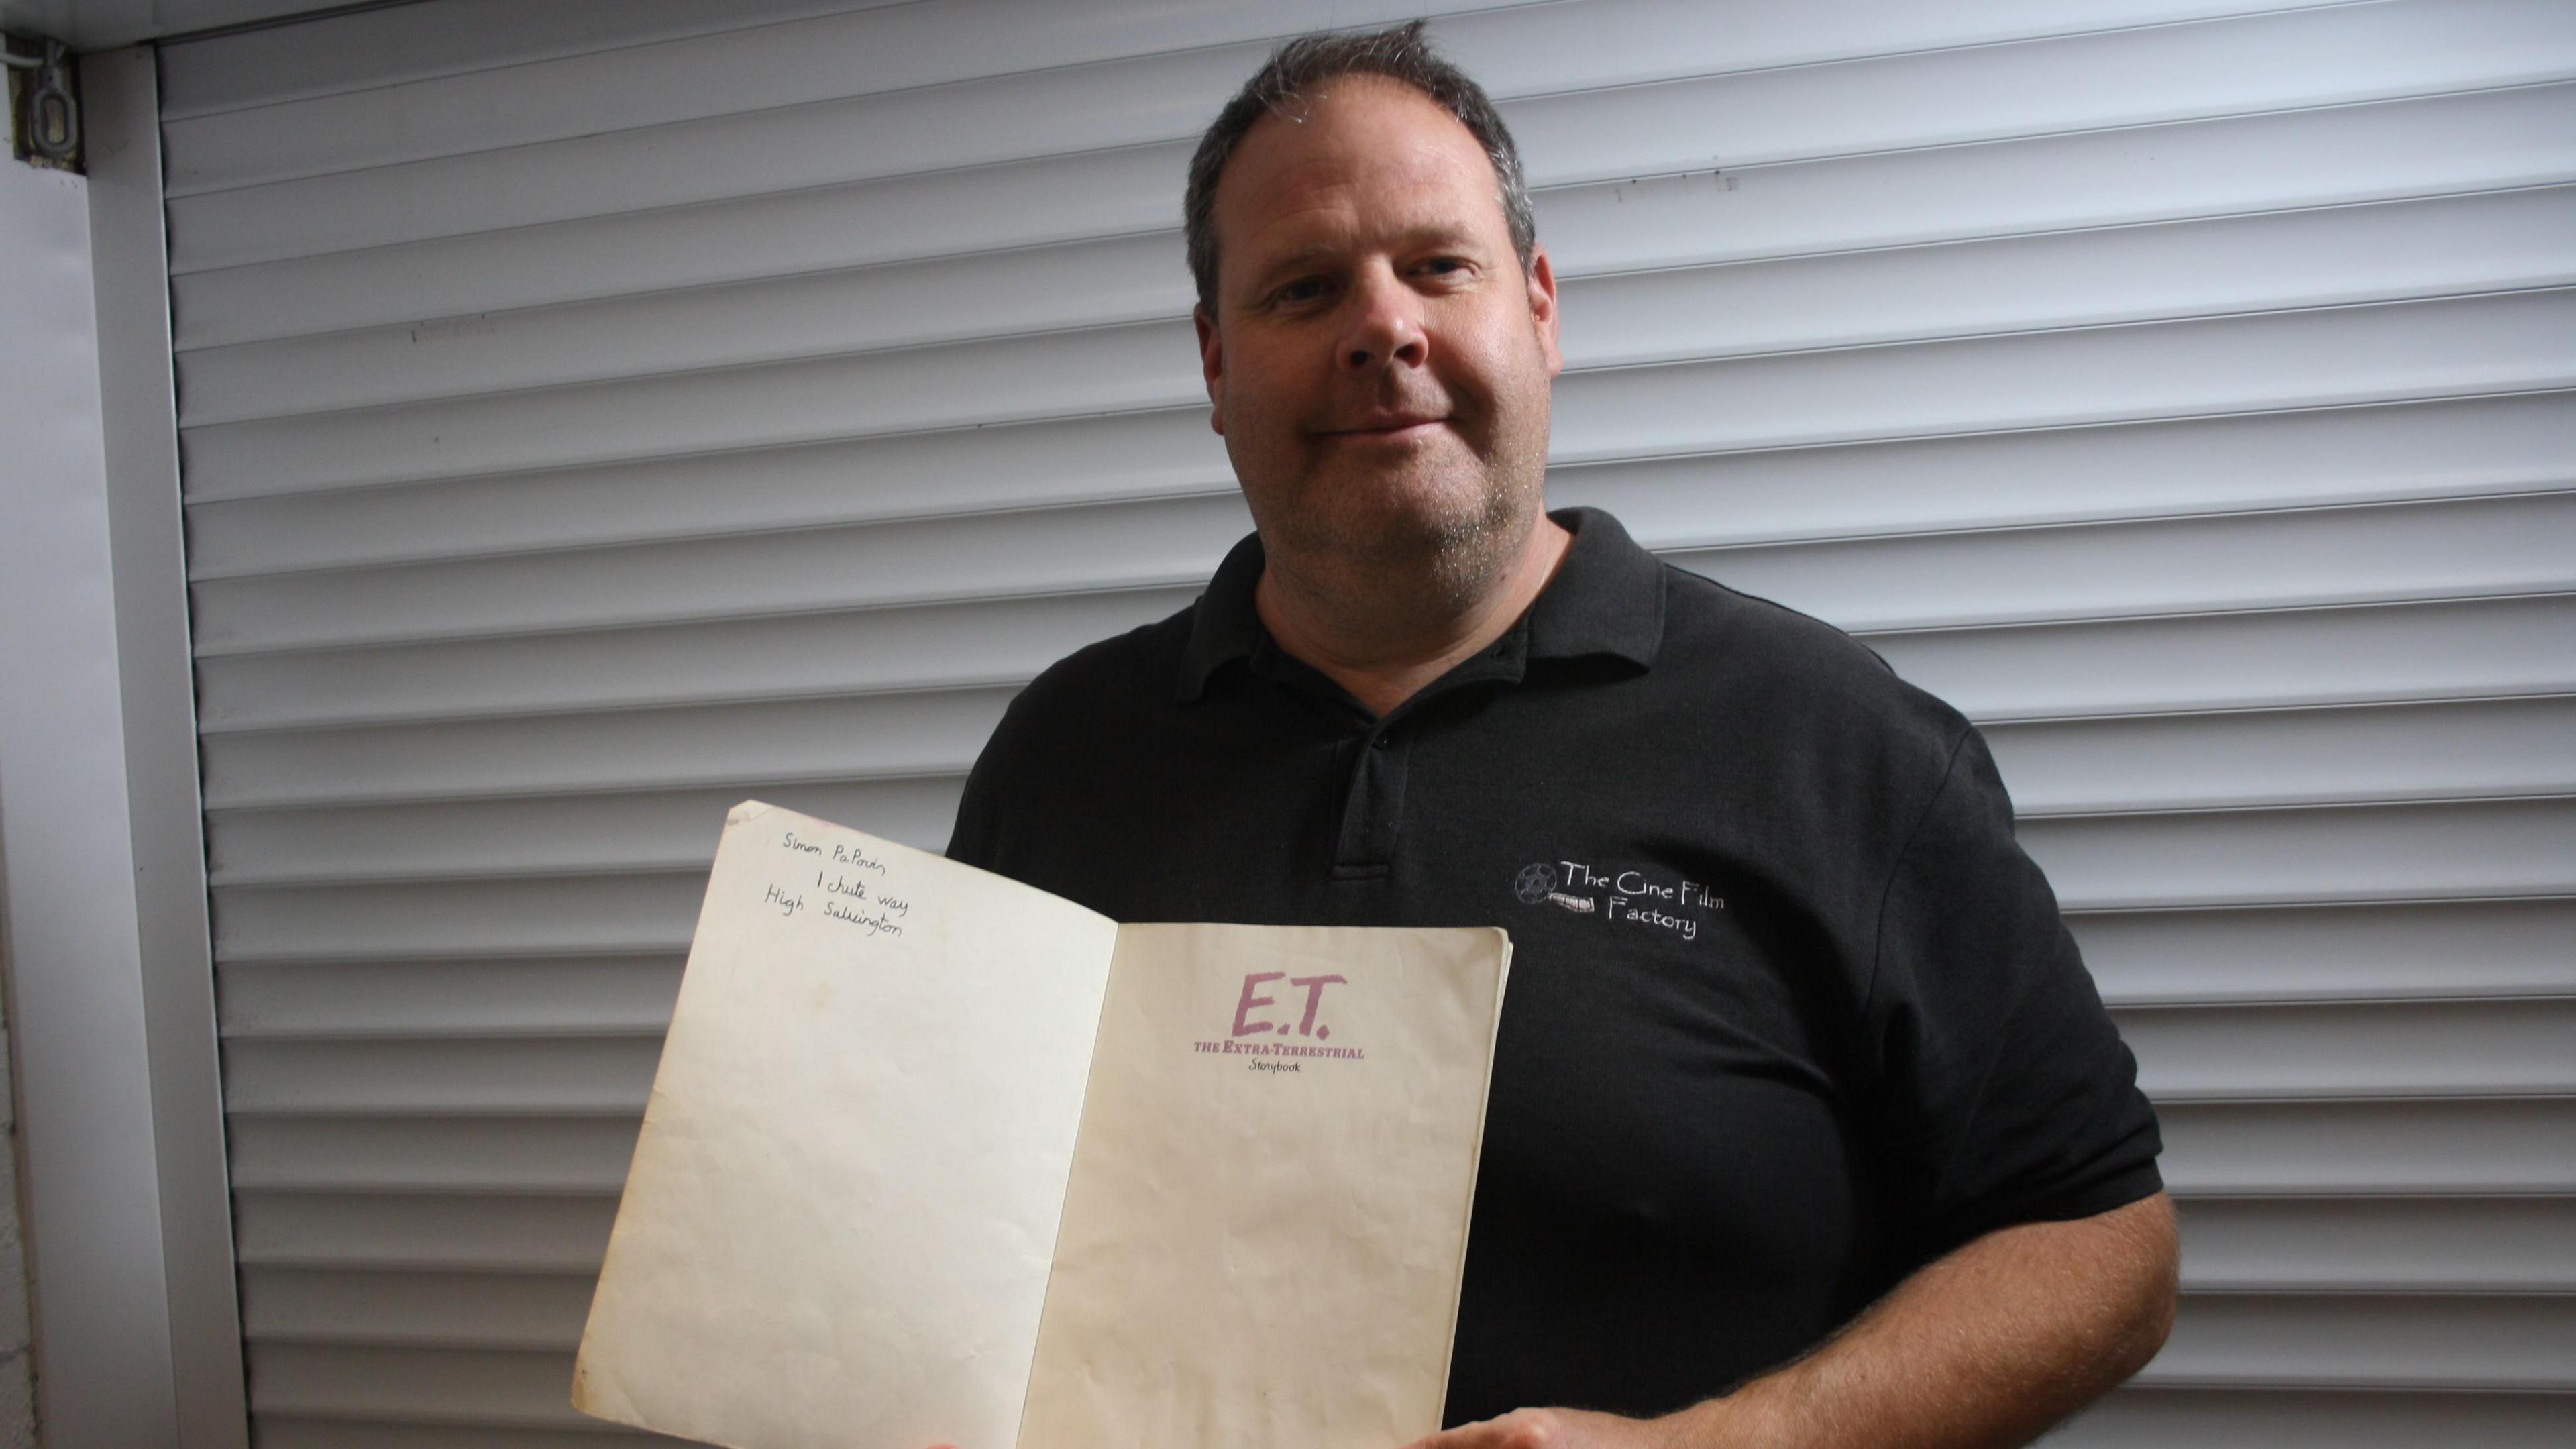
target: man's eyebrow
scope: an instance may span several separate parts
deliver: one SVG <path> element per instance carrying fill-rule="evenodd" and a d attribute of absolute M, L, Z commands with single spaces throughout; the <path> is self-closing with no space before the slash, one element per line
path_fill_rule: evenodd
<path fill-rule="evenodd" d="M 1350 249 L 1345 243 L 1317 242 L 1300 246 L 1264 261 L 1254 275 L 1265 286 L 1283 274 L 1319 261 L 1340 256 Z M 1465 248 L 1474 242 L 1474 233 L 1469 229 L 1447 224 L 1434 223 L 1411 228 L 1396 236 L 1395 245 L 1398 250 L 1417 250 L 1425 248 Z"/>
<path fill-rule="evenodd" d="M 1281 254 L 1266 261 L 1258 274 L 1265 282 L 1282 273 L 1338 254 L 1344 248 L 1328 243 L 1313 243 Z"/>

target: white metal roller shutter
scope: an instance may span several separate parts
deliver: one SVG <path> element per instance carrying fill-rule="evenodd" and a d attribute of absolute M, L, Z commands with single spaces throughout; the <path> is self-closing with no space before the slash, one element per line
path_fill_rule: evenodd
<path fill-rule="evenodd" d="M 1400 17 L 1420 4 L 914 4 L 435 1 L 166 47 L 164 143 L 220 996 L 252 1401 L 264 1445 L 568 1444 L 567 1372 L 724 803 L 750 792 L 936 847 L 964 770 L 1016 684 L 1071 646 L 1178 608 L 1247 521 L 1201 415 L 1174 216 L 1190 138 L 1277 32 Z M 2558 1443 L 2576 1409 L 2576 93 L 2576 8 L 2541 0 L 2001 0 L 1979 5 L 1589 0 L 1439 11 L 1439 39 L 1508 102 L 1567 294 L 1554 499 L 1610 507 L 1667 557 L 1837 620 L 1983 722 L 2164 1116 L 2187 1231 L 2185 1311 L 2168 1352 L 2063 1441 L 2087 1445 Z"/>

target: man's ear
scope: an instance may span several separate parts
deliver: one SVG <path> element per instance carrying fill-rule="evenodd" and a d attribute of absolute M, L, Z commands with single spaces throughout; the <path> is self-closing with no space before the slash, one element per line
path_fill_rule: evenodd
<path fill-rule="evenodd" d="M 1534 243 L 1526 278 L 1534 327 L 1551 378 L 1561 373 L 1563 362 L 1559 341 L 1559 317 L 1556 286 L 1551 263 L 1543 246 Z"/>
<path fill-rule="evenodd" d="M 1224 432 L 1222 409 L 1223 379 L 1222 351 L 1216 324 L 1207 307 L 1203 304 L 1194 307 L 1193 316 L 1202 362 L 1203 378 L 1211 405 L 1210 424 L 1213 431 L 1221 437 Z"/>

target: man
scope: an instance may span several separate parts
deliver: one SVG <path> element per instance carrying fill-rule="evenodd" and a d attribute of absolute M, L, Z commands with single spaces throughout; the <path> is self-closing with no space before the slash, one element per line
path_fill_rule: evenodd
<path fill-rule="evenodd" d="M 2161 1344 L 2173 1307 L 2174 1244 L 2153 1119 L 2036 870 L 2012 843 L 2007 802 L 1975 732 L 1827 626 L 1656 564 L 1606 514 L 1541 511 L 1558 297 L 1508 137 L 1478 88 L 1424 50 L 1419 25 L 1368 37 L 1311 37 L 1285 46 L 1210 128 L 1186 205 L 1206 388 L 1256 524 L 1191 610 L 1061 662 L 1018 699 L 969 781 L 950 852 L 1123 918 L 1507 927 L 1518 947 L 1500 1035 L 1449 1398 L 1452 1425 L 1419 1446 L 1984 1445 L 2023 1442 L 2135 1370 Z"/>

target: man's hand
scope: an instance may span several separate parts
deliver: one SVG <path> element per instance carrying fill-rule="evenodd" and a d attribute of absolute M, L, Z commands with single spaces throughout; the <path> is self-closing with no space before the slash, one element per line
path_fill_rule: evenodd
<path fill-rule="evenodd" d="M 1680 1449 L 1672 1424 L 1665 1420 L 1640 1420 L 1578 1410 L 1522 1409 L 1503 1416 L 1434 1433 L 1409 1445 L 1406 1449 Z"/>

